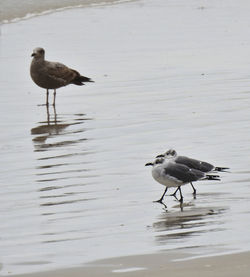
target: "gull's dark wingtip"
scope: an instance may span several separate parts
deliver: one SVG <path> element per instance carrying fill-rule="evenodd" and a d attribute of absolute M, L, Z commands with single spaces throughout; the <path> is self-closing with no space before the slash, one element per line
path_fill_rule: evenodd
<path fill-rule="evenodd" d="M 230 172 L 228 170 L 231 168 L 225 167 L 215 167 L 214 171 L 225 172 Z"/>
<path fill-rule="evenodd" d="M 206 175 L 206 179 L 209 180 L 214 180 L 221 181 L 220 176 L 218 175 Z"/>

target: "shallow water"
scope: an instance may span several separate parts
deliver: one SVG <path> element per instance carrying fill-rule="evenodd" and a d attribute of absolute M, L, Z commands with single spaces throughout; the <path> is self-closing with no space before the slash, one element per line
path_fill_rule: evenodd
<path fill-rule="evenodd" d="M 249 149 L 250 59 L 248 53 L 250 40 L 245 34 L 250 21 L 247 10 L 248 2 L 242 1 L 228 5 L 226 1 L 211 1 L 204 6 L 204 1 L 192 2 L 155 0 L 151 1 L 141 1 L 114 6 L 69 10 L 2 26 L 0 41 L 1 74 L 0 78 L 1 96 L 0 106 L 1 122 L 0 148 L 2 160 L 1 187 L 0 198 L 1 204 L 0 249 L 1 275 L 7 275 L 63 267 L 78 266 L 96 259 L 125 255 L 149 253 L 179 249 L 191 253 L 189 257 L 250 250 L 249 223 L 250 172 L 248 167 L 250 160 Z M 150 169 L 143 165 L 170 147 L 174 147 L 179 153 L 211 162 L 218 166 L 230 166 L 230 173 L 223 173 L 221 182 L 200 182 L 195 185 L 198 194 L 194 200 L 190 185 L 183 187 L 184 201 L 183 212 L 173 197 L 166 197 L 167 211 L 161 205 L 152 202 L 160 197 L 164 189 L 152 179 Z M 45 92 L 33 84 L 29 76 L 30 55 L 33 47 L 44 46 L 48 60 L 61 61 L 96 81 L 83 87 L 69 86 L 59 90 L 56 108 L 41 106 L 45 101 Z"/>
<path fill-rule="evenodd" d="M 0 23 L 6 23 L 15 22 L 24 19 L 30 18 L 35 16 L 40 15 L 51 13 L 57 10 L 59 11 L 71 8 L 75 8 L 77 7 L 81 8 L 93 6 L 100 5 L 116 4 L 122 2 L 128 2 L 132 0 L 52 0 L 54 1 L 48 0 L 39 1 L 33 0 L 0 0 Z"/>

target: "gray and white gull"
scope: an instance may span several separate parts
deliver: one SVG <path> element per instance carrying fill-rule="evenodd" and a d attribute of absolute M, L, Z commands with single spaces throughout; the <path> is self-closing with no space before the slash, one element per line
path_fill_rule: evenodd
<path fill-rule="evenodd" d="M 194 181 L 205 180 L 220 180 L 219 175 L 213 175 L 207 174 L 199 170 L 191 168 L 183 164 L 177 163 L 170 159 L 167 163 L 164 158 L 158 158 L 152 163 L 146 163 L 145 166 L 152 166 L 152 175 L 155 180 L 159 183 L 165 186 L 166 188 L 164 192 L 159 200 L 155 201 L 163 204 L 163 199 L 169 187 L 177 187 L 180 193 L 180 202 L 183 203 L 183 196 L 181 190 L 181 186 L 189 183 Z"/>
<path fill-rule="evenodd" d="M 94 82 L 90 78 L 83 76 L 78 72 L 76 70 L 72 69 L 61 63 L 57 62 L 45 61 L 45 49 L 38 47 L 33 50 L 32 57 L 33 57 L 30 68 L 30 74 L 33 81 L 39 86 L 45 89 L 47 93 L 46 96 L 46 104 L 48 107 L 49 103 L 48 99 L 49 97 L 49 89 L 54 89 L 54 94 L 53 105 L 55 106 L 56 93 L 56 89 L 70 84 L 74 84 L 80 86 L 84 85 L 84 82 Z"/>
<path fill-rule="evenodd" d="M 226 172 L 230 168 L 226 167 L 217 167 L 207 162 L 191 158 L 184 156 L 179 156 L 177 155 L 177 151 L 173 149 L 169 149 L 163 154 L 156 156 L 156 158 L 164 158 L 164 162 L 169 163 L 167 162 L 172 161 L 178 164 L 182 164 L 185 165 L 190 168 L 194 169 L 199 170 L 205 173 L 222 172 Z M 193 185 L 191 181 L 190 183 L 193 189 L 193 194 L 196 195 L 196 190 Z M 177 191 L 176 189 L 176 192 L 172 195 L 175 195 Z"/>

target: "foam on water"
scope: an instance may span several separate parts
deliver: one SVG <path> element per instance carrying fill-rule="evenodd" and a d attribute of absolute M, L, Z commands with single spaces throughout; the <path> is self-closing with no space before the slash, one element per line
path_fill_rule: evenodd
<path fill-rule="evenodd" d="M 24 0 L 0 0 L 0 24 L 12 23 L 17 22 L 21 20 L 26 20 L 35 16 L 40 16 L 48 14 L 53 12 L 57 12 L 62 11 L 66 9 L 77 8 L 100 6 L 104 5 L 115 4 L 132 1 L 134 0 L 73 0 L 60 0 L 52 1 L 44 0 L 46 1 Z"/>

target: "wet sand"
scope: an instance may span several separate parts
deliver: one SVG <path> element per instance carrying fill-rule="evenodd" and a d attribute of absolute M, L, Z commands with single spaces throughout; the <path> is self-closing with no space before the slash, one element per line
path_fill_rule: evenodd
<path fill-rule="evenodd" d="M 98 261 L 94 263 L 88 264 L 81 268 L 68 269 L 39 273 L 20 275 L 12 275 L 18 277 L 46 277 L 50 276 L 57 277 L 80 277 L 84 276 L 99 277 L 117 276 L 126 277 L 126 276 L 133 277 L 162 277 L 166 276 L 177 277 L 184 277 L 182 276 L 190 277 L 194 276 L 211 277 L 248 277 L 250 270 L 250 254 L 249 252 L 243 253 L 219 256 L 195 259 L 183 261 L 174 261 L 172 260 L 183 258 L 185 254 L 179 255 L 175 253 L 167 254 L 166 253 L 158 254 L 135 256 L 130 256 Z"/>
<path fill-rule="evenodd" d="M 0 78 L 1 99 L 0 104 L 0 148 L 3 165 L 0 177 L 1 188 L 0 193 L 1 242 L 0 253 L 1 275 L 28 274 L 59 269 L 63 272 L 84 271 L 98 271 L 102 263 L 110 264 L 111 259 L 117 270 L 124 268 L 116 265 L 123 262 L 126 267 L 148 267 L 157 272 L 159 263 L 179 270 L 195 264 L 201 271 L 204 264 L 197 264 L 210 259 L 173 263 L 174 258 L 189 256 L 193 258 L 229 253 L 250 251 L 250 238 L 248 232 L 250 225 L 250 200 L 249 180 L 250 148 L 249 116 L 250 96 L 250 57 L 249 53 L 250 37 L 246 35 L 250 22 L 248 1 L 231 2 L 225 1 L 184 1 L 146 0 L 113 5 L 71 9 L 8 24 L 1 25 Z M 221 182 L 196 182 L 197 196 L 193 198 L 191 186 L 183 186 L 184 204 L 183 211 L 175 199 L 169 196 L 164 199 L 168 209 L 152 201 L 159 198 L 164 188 L 153 180 L 150 170 L 143 166 L 171 146 L 181 154 L 210 162 L 218 166 L 230 167 L 230 173 L 221 174 Z M 47 60 L 62 62 L 96 81 L 83 87 L 68 86 L 58 90 L 56 108 L 43 106 L 45 99 L 45 91 L 34 84 L 29 75 L 32 49 L 39 46 L 45 47 Z M 222 257 L 219 265 L 227 264 L 234 265 L 229 257 L 241 257 L 243 262 L 248 254 Z M 168 253 L 163 262 L 159 253 Z M 130 273 L 113 272 L 112 274 L 134 274 Z M 143 274 L 144 270 L 137 270 L 136 274 Z M 104 265 L 103 270 L 111 270 Z"/>

